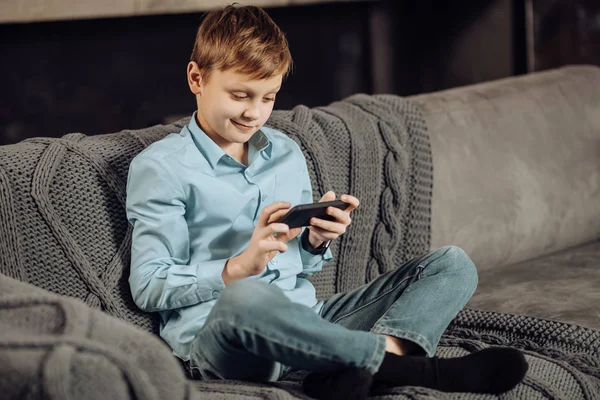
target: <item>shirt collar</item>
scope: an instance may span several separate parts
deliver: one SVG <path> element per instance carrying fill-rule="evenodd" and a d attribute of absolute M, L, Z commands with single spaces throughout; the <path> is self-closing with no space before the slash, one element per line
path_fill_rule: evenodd
<path fill-rule="evenodd" d="M 190 121 L 187 126 L 188 130 L 190 131 L 199 150 L 209 163 L 212 169 L 215 169 L 220 159 L 227 155 L 199 126 L 196 118 L 197 112 L 194 112 Z M 253 146 L 256 152 L 262 152 L 267 158 L 271 158 L 273 142 L 266 133 L 259 129 L 251 138 L 249 141 L 249 145 Z"/>

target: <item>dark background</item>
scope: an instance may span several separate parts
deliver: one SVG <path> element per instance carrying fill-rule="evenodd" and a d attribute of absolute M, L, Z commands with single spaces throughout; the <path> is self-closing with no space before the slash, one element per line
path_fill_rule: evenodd
<path fill-rule="evenodd" d="M 576 63 L 600 64 L 600 0 L 535 0 L 443 1 L 425 0 L 387 1 L 383 0 L 284 7 L 266 9 L 287 36 L 296 68 L 277 97 L 276 109 L 289 109 L 299 104 L 310 106 L 324 105 L 355 93 L 394 93 L 402 96 L 445 89 Z M 14 143 L 32 136 L 61 136 L 70 132 L 98 134 L 145 127 L 191 114 L 196 104 L 187 86 L 185 71 L 202 13 L 21 24 L 0 24 L 0 145 Z"/>

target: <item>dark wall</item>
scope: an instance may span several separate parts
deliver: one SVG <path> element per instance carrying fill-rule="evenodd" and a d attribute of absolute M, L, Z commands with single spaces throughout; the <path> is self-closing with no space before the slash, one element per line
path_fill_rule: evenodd
<path fill-rule="evenodd" d="M 392 91 L 397 94 L 406 95 L 440 90 L 510 76 L 515 73 L 513 54 L 513 0 L 481 0 L 477 1 L 455 0 L 446 1 L 432 0 L 378 2 L 372 9 L 372 24 L 375 34 L 386 21 L 390 31 L 386 36 L 389 43 L 374 60 L 376 64 L 378 58 L 388 58 L 384 63 L 388 65 L 390 77 L 380 91 Z M 376 53 L 381 40 L 373 42 L 373 49 Z"/>
<path fill-rule="evenodd" d="M 3 92 L 0 99 L 0 128 L 5 142 L 28 136 L 54 136 L 73 131 L 82 131 L 90 134 L 112 131 L 118 126 L 140 127 L 159 120 L 161 115 L 186 110 L 185 81 L 184 77 L 186 57 L 193 39 L 193 16 L 186 16 L 186 22 L 177 16 L 76 21 L 0 26 L 0 36 L 3 40 L 0 52 L 5 55 L 0 76 Z"/>
<path fill-rule="evenodd" d="M 192 113 L 196 104 L 187 86 L 185 70 L 202 13 L 90 20 L 0 25 L 0 88 L 0 144 L 10 144 L 31 136 L 59 136 L 71 132 L 94 134 L 112 132 L 128 128 L 141 128 Z M 340 3 L 274 8 L 266 10 L 287 35 L 295 65 L 294 71 L 283 86 L 275 107 L 286 110 L 298 104 L 313 106 L 324 105 L 355 93 L 391 93 L 406 95 L 438 90 L 513 75 L 513 53 L 512 0 L 466 1 L 437 1 L 433 0 L 393 1 L 341 2 Z"/>
<path fill-rule="evenodd" d="M 38 136 L 57 136 L 74 130 L 92 134 L 115 131 L 126 128 L 141 128 L 163 121 L 167 116 L 191 114 L 196 104 L 187 86 L 185 71 L 201 16 L 189 14 L 27 24 L 0 25 L 0 52 L 3 56 L 0 78 L 0 144 L 13 143 L 25 137 Z M 286 33 L 296 68 L 278 96 L 276 107 L 285 109 L 301 103 L 311 106 L 324 104 L 356 92 L 370 92 L 370 80 L 367 3 L 349 3 L 306 7 L 288 7 L 268 10 L 272 17 Z"/>
<path fill-rule="evenodd" d="M 544 0 L 532 2 L 533 48 L 533 63 L 531 70 L 544 70 L 567 64 L 587 64 L 600 65 L 600 0 Z"/>

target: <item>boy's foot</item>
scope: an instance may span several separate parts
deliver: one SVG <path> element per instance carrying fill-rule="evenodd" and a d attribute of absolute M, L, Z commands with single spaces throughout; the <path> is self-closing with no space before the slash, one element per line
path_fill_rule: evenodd
<path fill-rule="evenodd" d="M 399 356 L 392 353 L 386 353 L 378 372 L 374 376 L 374 381 L 394 386 L 422 386 L 446 392 L 463 392 L 499 394 L 515 387 L 524 377 L 528 369 L 528 365 L 523 355 L 519 350 L 511 348 L 490 347 L 462 357 L 454 358 L 430 358 L 414 356 Z"/>
<path fill-rule="evenodd" d="M 306 394 L 316 399 L 339 400 L 363 400 L 368 398 L 369 393 L 373 379 L 372 373 L 364 369 L 354 368 L 349 368 L 340 371 L 324 373 L 318 372 L 309 374 L 303 381 L 303 387 Z"/>

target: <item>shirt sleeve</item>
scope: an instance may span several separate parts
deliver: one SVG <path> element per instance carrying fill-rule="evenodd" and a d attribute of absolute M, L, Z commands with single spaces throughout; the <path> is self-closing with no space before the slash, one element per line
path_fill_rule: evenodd
<path fill-rule="evenodd" d="M 148 312 L 169 310 L 192 305 L 214 299 L 225 286 L 221 274 L 227 260 L 213 260 L 199 264 L 189 265 L 190 249 L 188 226 L 185 218 L 186 204 L 186 195 L 179 181 L 166 163 L 150 158 L 134 158 L 130 166 L 127 185 L 126 211 L 128 220 L 133 227 L 132 236 L 131 265 L 129 281 L 134 301 L 139 308 Z"/>
<path fill-rule="evenodd" d="M 303 275 L 309 275 L 322 270 L 323 266 L 332 260 L 333 256 L 329 248 L 322 254 L 318 255 L 314 255 L 304 249 L 301 240 L 302 234 L 306 228 L 304 228 L 296 238 L 298 241 L 298 246 L 300 253 L 303 266 Z M 301 171 L 302 192 L 301 197 L 301 204 L 309 203 L 313 203 L 312 188 L 310 178 L 306 164 L 306 161 L 300 149 L 298 148 L 302 162 L 303 167 Z"/>

